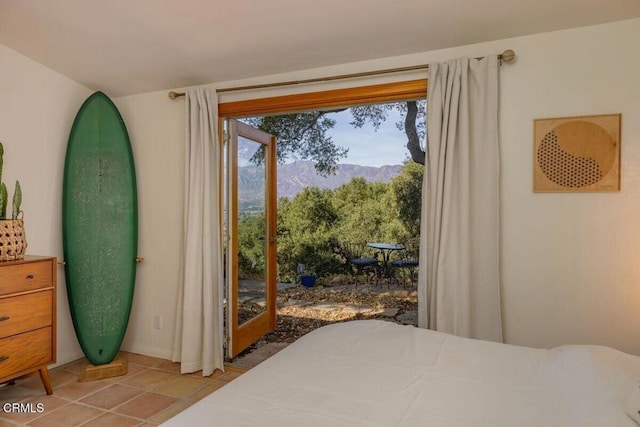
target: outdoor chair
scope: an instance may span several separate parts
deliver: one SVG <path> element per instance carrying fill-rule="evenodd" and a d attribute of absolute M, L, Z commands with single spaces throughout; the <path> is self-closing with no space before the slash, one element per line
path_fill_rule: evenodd
<path fill-rule="evenodd" d="M 359 277 L 365 276 L 367 282 L 376 274 L 379 264 L 378 258 L 375 256 L 378 255 L 363 243 L 346 242 L 341 245 L 343 255 L 346 259 L 348 265 L 356 281 L 356 290 Z"/>
<path fill-rule="evenodd" d="M 419 266 L 419 239 L 413 239 L 404 244 L 405 249 L 398 251 L 398 257 L 390 262 L 393 269 L 399 272 L 404 286 L 406 283 L 406 278 L 408 277 L 412 286 L 415 282 L 414 278 Z M 398 278 L 398 276 L 394 274 L 394 277 Z"/>

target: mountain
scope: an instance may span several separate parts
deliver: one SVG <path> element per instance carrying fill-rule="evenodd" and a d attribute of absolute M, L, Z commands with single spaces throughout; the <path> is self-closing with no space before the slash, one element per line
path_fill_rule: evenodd
<path fill-rule="evenodd" d="M 400 171 L 403 165 L 388 165 L 377 167 L 348 164 L 339 164 L 335 175 L 324 177 L 316 173 L 314 163 L 310 161 L 299 161 L 277 166 L 277 180 L 278 198 L 283 197 L 292 198 L 305 188 L 313 186 L 324 189 L 334 189 L 349 182 L 356 177 L 361 177 L 370 182 L 390 182 Z M 252 165 L 239 168 L 239 201 L 241 205 L 247 208 L 263 206 L 261 192 L 264 184 L 263 169 Z"/>
<path fill-rule="evenodd" d="M 277 171 L 278 177 L 277 181 L 278 197 L 283 197 L 292 198 L 306 187 L 313 186 L 324 189 L 334 189 L 342 185 L 347 183 L 356 177 L 363 177 L 366 181 L 373 182 L 388 182 L 396 176 L 397 176 L 403 165 L 387 165 L 379 167 L 366 166 L 350 164 L 339 164 L 335 175 L 330 175 L 326 177 L 317 174 L 314 167 L 314 163 L 310 161 L 299 161 L 292 163 L 279 165 Z"/>

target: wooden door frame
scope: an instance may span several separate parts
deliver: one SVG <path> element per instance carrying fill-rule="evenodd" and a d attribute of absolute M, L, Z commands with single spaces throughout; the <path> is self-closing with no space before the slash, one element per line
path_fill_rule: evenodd
<path fill-rule="evenodd" d="M 426 98 L 428 83 L 426 79 L 405 81 L 324 91 L 304 93 L 223 103 L 218 104 L 218 117 L 223 118 L 228 118 L 256 116 L 280 113 L 284 114 L 297 111 L 313 111 L 326 108 L 347 107 L 366 104 L 398 102 Z"/>
<path fill-rule="evenodd" d="M 420 79 L 365 86 L 356 86 L 350 88 L 311 92 L 222 103 L 218 104 L 219 130 L 220 141 L 224 141 L 222 121 L 226 118 L 236 118 L 276 114 L 284 114 L 299 111 L 311 111 L 329 108 L 351 107 L 357 105 L 398 102 L 421 99 L 426 99 L 428 84 L 427 79 Z M 221 186 L 219 195 L 222 199 L 223 190 Z M 251 320 L 246 324 L 251 327 Z M 275 158 L 276 150 L 272 150 Z"/>

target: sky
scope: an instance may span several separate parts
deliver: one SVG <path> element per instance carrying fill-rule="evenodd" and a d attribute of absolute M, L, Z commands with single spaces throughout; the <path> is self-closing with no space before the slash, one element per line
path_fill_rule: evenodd
<path fill-rule="evenodd" d="M 332 114 L 329 117 L 337 121 L 335 127 L 327 132 L 336 144 L 349 149 L 347 157 L 339 161 L 339 163 L 355 164 L 369 166 L 398 165 L 408 159 L 409 153 L 406 147 L 406 135 L 395 127 L 396 122 L 403 119 L 397 110 L 390 111 L 386 121 L 381 124 L 377 131 L 369 124 L 357 129 L 351 125 L 352 117 L 349 109 L 341 112 Z"/>

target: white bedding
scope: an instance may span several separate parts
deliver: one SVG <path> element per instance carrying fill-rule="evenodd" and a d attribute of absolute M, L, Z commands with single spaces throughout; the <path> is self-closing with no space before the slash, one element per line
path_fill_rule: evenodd
<path fill-rule="evenodd" d="M 605 347 L 591 346 L 564 346 L 549 350 L 536 349 L 468 339 L 384 321 L 366 320 L 326 326 L 307 335 L 235 380 L 165 423 L 164 427 L 229 426 L 334 426 L 535 427 L 570 426 L 589 427 L 638 426 L 625 413 L 626 401 L 640 377 L 640 358 Z"/>

